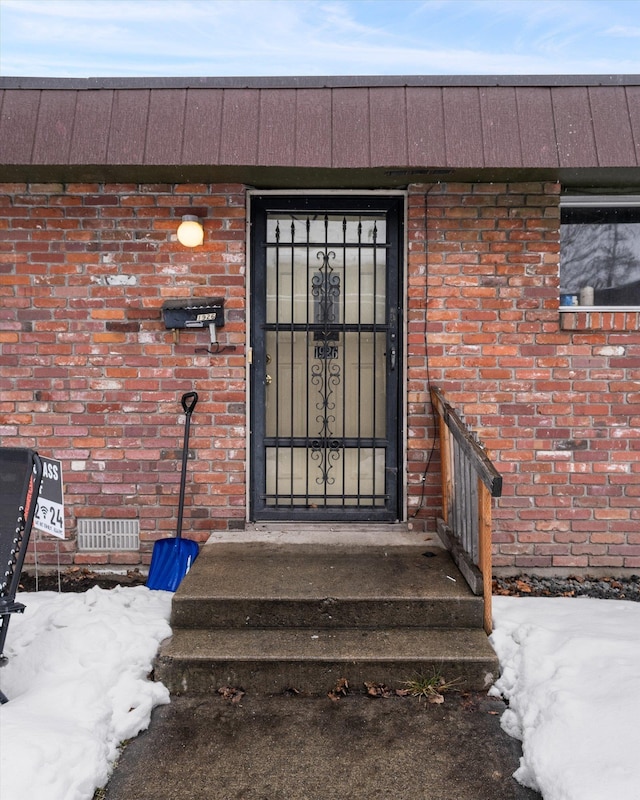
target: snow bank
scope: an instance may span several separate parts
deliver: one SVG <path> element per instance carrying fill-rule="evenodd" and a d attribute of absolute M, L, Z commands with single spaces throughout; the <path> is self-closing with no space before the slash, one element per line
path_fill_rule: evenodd
<path fill-rule="evenodd" d="M 4 800 L 91 800 L 96 788 L 106 783 L 121 742 L 136 735 L 148 726 L 153 707 L 170 701 L 165 686 L 147 680 L 159 643 L 171 633 L 168 621 L 172 594 L 140 586 L 105 590 L 96 587 L 82 594 L 45 592 L 21 594 L 20 599 L 27 607 L 24 615 L 12 615 L 5 650 L 10 662 L 0 670 L 0 686 L 11 701 L 0 708 L 0 797 Z"/>
<path fill-rule="evenodd" d="M 81 594 L 36 593 L 20 595 L 28 610 L 12 619 L 6 649 L 10 663 L 0 671 L 0 686 L 11 701 L 0 708 L 0 799 L 5 800 L 92 800 L 95 788 L 106 784 L 121 742 L 147 728 L 153 706 L 170 701 L 165 686 L 147 679 L 159 642 L 169 635 L 170 593 L 139 587 L 104 590 L 95 588 Z M 523 741 L 523 757 L 515 778 L 542 793 L 544 800 L 604 800 L 608 798 L 640 799 L 640 603 L 604 600 L 494 597 L 494 643 L 503 673 L 492 691 L 506 696 L 510 706 L 501 719 L 504 730 Z"/>
<path fill-rule="evenodd" d="M 523 741 L 523 757 L 515 776 L 519 782 L 542 793 L 544 800 L 603 800 L 607 798 L 640 799 L 640 603 L 569 598 L 528 598 L 494 597 L 494 631 L 491 640 L 501 662 L 502 674 L 492 691 L 505 697 L 510 704 L 501 721 L 504 730 Z"/>

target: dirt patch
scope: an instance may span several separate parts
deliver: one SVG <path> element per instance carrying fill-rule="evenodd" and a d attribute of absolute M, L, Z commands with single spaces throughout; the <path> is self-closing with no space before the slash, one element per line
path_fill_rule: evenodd
<path fill-rule="evenodd" d="M 129 571 L 125 574 L 103 573 L 84 568 L 77 567 L 58 572 L 41 572 L 37 574 L 23 571 L 21 576 L 19 590 L 27 592 L 42 591 L 83 592 L 95 586 L 105 589 L 111 589 L 117 586 L 131 586 L 144 585 L 147 577 L 137 569 Z"/>
<path fill-rule="evenodd" d="M 496 595 L 542 597 L 577 597 L 581 596 L 602 599 L 621 599 L 640 602 L 640 576 L 595 578 L 590 576 L 545 577 L 524 575 L 493 578 L 492 593 Z M 145 585 L 147 576 L 136 569 L 121 574 L 97 572 L 86 568 L 76 567 L 59 572 L 40 572 L 37 577 L 33 572 L 23 571 L 20 582 L 20 591 L 46 591 L 83 592 L 95 586 L 105 589 L 110 589 L 116 586 L 130 586 Z"/>

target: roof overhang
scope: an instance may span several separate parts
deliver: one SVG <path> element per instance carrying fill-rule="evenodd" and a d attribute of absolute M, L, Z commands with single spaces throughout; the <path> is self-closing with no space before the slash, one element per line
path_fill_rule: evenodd
<path fill-rule="evenodd" d="M 416 183 L 451 182 L 559 181 L 563 186 L 636 191 L 640 184 L 640 75 L 589 75 L 585 76 L 388 76 L 177 78 L 0 78 L 0 182 L 233 182 L 263 188 L 397 188 Z"/>

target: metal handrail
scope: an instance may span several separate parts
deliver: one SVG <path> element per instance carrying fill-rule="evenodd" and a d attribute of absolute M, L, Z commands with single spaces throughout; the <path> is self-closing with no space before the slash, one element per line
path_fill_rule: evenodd
<path fill-rule="evenodd" d="M 502 477 L 491 461 L 485 449 L 454 409 L 445 399 L 440 389 L 432 385 L 431 390 L 432 405 L 439 420 L 438 424 L 442 469 L 443 517 L 438 522 L 438 529 L 441 537 L 474 593 L 483 595 L 484 605 L 484 627 L 487 633 L 491 633 L 492 625 L 491 603 L 492 597 L 491 498 L 502 496 Z"/>

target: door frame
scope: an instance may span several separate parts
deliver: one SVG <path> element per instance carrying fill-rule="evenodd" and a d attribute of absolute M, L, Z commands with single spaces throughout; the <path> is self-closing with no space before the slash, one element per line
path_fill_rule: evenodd
<path fill-rule="evenodd" d="M 246 191 L 246 274 L 245 278 L 246 298 L 246 403 L 247 407 L 246 452 L 246 503 L 245 514 L 247 522 L 270 522 L 266 516 L 255 519 L 252 508 L 253 486 L 253 405 L 254 388 L 252 384 L 253 374 L 252 327 L 253 313 L 251 292 L 254 264 L 253 253 L 255 244 L 252 227 L 253 202 L 256 197 L 282 197 L 290 202 L 289 198 L 297 197 L 327 198 L 328 207 L 342 197 L 352 203 L 359 198 L 398 198 L 402 200 L 399 216 L 400 233 L 399 240 L 399 257 L 398 300 L 400 318 L 398 323 L 400 372 L 398 378 L 398 418 L 396 427 L 397 461 L 397 516 L 394 521 L 405 522 L 407 518 L 407 364 L 406 359 L 407 337 L 407 293 L 408 277 L 407 206 L 408 194 L 406 190 L 324 190 L 320 189 L 306 190 L 251 189 Z M 282 522 L 304 520 L 302 507 L 296 520 L 290 517 Z M 390 520 L 371 520 L 372 524 L 388 524 Z M 315 517 L 309 524 L 316 524 L 323 521 Z"/>

